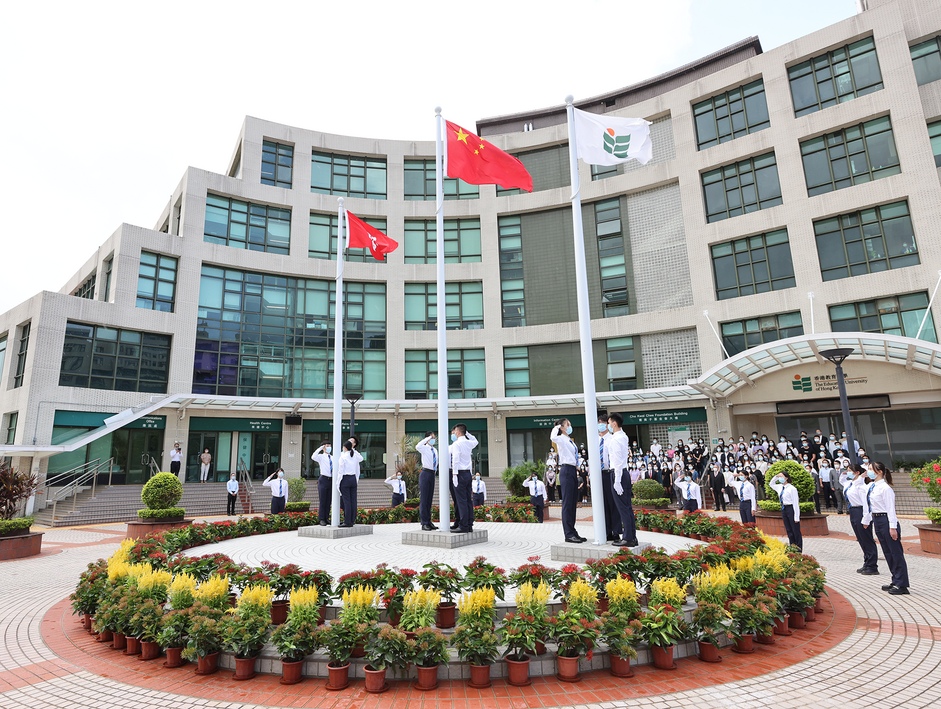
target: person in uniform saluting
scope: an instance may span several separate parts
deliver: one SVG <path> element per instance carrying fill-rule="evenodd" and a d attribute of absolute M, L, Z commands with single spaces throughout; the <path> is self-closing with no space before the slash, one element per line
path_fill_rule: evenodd
<path fill-rule="evenodd" d="M 571 423 L 566 417 L 558 420 L 550 435 L 550 439 L 555 445 L 558 451 L 560 472 L 559 479 L 561 487 L 562 505 L 561 513 L 564 541 L 572 543 L 582 543 L 588 540 L 578 534 L 575 527 L 578 477 L 577 469 L 579 453 L 578 445 L 570 438 L 573 429 Z"/>

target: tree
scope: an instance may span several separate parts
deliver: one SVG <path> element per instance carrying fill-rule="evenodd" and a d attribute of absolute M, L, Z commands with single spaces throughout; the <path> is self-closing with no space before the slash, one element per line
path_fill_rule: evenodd
<path fill-rule="evenodd" d="M 18 511 L 18 507 L 20 502 L 32 496 L 38 487 L 38 479 L 34 474 L 15 471 L 6 461 L 0 461 L 0 519 L 7 520 L 12 519 Z"/>

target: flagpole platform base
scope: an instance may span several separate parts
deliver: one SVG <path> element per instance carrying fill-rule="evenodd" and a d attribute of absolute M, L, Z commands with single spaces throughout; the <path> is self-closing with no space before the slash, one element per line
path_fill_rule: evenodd
<path fill-rule="evenodd" d="M 417 530 L 402 533 L 402 545 L 451 549 L 488 542 L 488 531 L 479 529 L 469 533 L 452 533 L 448 531 L 425 531 Z"/>
<path fill-rule="evenodd" d="M 648 542 L 641 541 L 637 547 L 621 547 L 613 546 L 610 542 L 600 545 L 582 543 L 582 544 L 567 543 L 555 544 L 550 547 L 550 558 L 554 561 L 583 564 L 589 559 L 597 559 L 609 556 L 621 550 L 628 550 L 634 554 L 639 554 L 653 546 Z"/>
<path fill-rule="evenodd" d="M 302 527 L 298 528 L 298 537 L 304 537 L 326 539 L 336 539 L 373 534 L 373 526 L 356 524 L 352 527 L 348 527 L 318 526 L 320 525 Z"/>

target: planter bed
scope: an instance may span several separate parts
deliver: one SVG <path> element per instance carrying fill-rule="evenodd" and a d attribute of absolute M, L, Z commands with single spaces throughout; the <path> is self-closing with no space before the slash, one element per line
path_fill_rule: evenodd
<path fill-rule="evenodd" d="M 933 524 L 916 524 L 915 526 L 918 530 L 920 543 L 922 551 L 933 554 L 941 554 L 941 525 Z"/>
<path fill-rule="evenodd" d="M 780 537 L 787 537 L 787 532 L 780 512 L 769 511 L 758 509 L 755 516 L 757 528 L 767 534 Z M 800 521 L 801 533 L 803 537 L 812 537 L 829 536 L 829 531 L 826 515 L 810 514 L 812 515 L 802 515 Z"/>
<path fill-rule="evenodd" d="M 24 558 L 41 554 L 42 532 L 27 532 L 14 535 L 0 537 L 0 561 Z"/>
<path fill-rule="evenodd" d="M 194 521 L 190 519 L 156 518 L 139 518 L 135 520 L 127 522 L 125 539 L 140 539 L 154 532 L 162 532 L 170 530 L 179 529 L 190 525 Z"/>

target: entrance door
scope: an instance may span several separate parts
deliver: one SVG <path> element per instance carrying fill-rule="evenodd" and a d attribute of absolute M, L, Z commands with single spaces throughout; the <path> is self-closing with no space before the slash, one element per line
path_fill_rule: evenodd
<path fill-rule="evenodd" d="M 139 484 L 147 481 L 151 475 L 150 461 L 151 457 L 156 461 L 158 471 L 161 467 L 162 441 L 163 436 L 161 432 L 150 430 L 130 430 L 126 467 L 128 484 Z"/>
<path fill-rule="evenodd" d="M 185 482 L 200 482 L 200 456 L 207 447 L 212 458 L 209 480 L 212 480 L 217 466 L 216 454 L 217 450 L 217 432 L 190 432 L 186 453 L 186 469 Z"/>
<path fill-rule="evenodd" d="M 253 434 L 252 449 L 252 479 L 265 479 L 280 467 L 281 432 L 259 432 Z"/>

